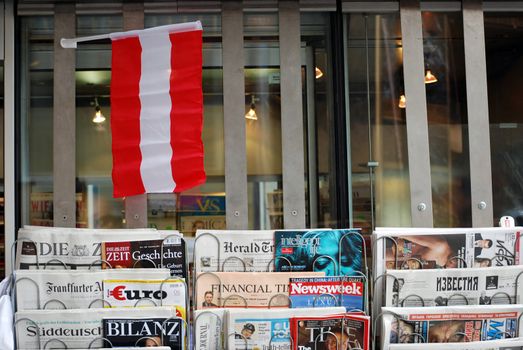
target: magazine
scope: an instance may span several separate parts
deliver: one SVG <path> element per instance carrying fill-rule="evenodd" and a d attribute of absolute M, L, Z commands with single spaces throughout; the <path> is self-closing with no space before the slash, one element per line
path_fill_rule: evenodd
<path fill-rule="evenodd" d="M 115 318 L 111 317 L 102 319 L 103 329 L 103 336 L 107 339 L 104 346 L 120 347 L 141 345 L 147 347 L 157 347 L 161 345 L 168 345 L 171 350 L 181 350 L 185 349 L 186 340 L 185 339 L 186 332 L 184 322 L 180 319 L 171 319 L 155 317 L 145 318 Z"/>
<path fill-rule="evenodd" d="M 433 343 L 466 342 L 504 339 L 516 337 L 519 333 L 518 318 L 523 311 L 523 305 L 497 305 L 463 306 L 412 308 L 383 307 L 381 319 L 382 328 L 381 332 L 382 348 L 386 349 L 389 344 L 402 343 Z"/>
<path fill-rule="evenodd" d="M 112 242 L 106 241 L 102 243 L 102 259 L 108 262 L 112 268 L 132 268 L 136 267 L 149 268 L 165 267 L 171 269 L 171 275 L 187 279 L 187 262 L 185 241 L 179 237 L 170 237 L 166 239 L 147 240 Z M 107 264 L 103 263 L 103 268 L 108 268 Z M 162 264 L 162 254 L 163 256 L 163 267 Z M 162 241 L 163 243 L 163 253 L 162 250 Z"/>
<path fill-rule="evenodd" d="M 101 245 L 102 241 L 121 241 L 148 239 L 162 239 L 164 235 L 157 231 L 150 229 L 91 229 L 57 228 L 47 227 L 43 229 L 23 228 L 18 231 L 18 240 L 16 256 L 16 269 L 37 269 L 37 261 L 41 269 L 62 269 L 66 268 L 71 269 L 101 269 Z M 36 249 L 34 244 L 30 241 L 36 242 Z"/>
<path fill-rule="evenodd" d="M 339 275 L 350 276 L 362 271 L 363 261 L 363 242 L 358 230 L 354 229 L 343 229 L 341 230 L 288 230 L 276 231 L 274 235 L 275 245 L 275 270 L 280 272 L 297 271 L 318 271 L 325 272 L 325 276 L 335 276 Z"/>
<path fill-rule="evenodd" d="M 108 302 L 107 307 L 125 307 L 148 306 L 152 304 L 156 306 L 176 306 L 176 315 L 185 319 L 187 297 L 186 293 L 187 287 L 184 280 L 178 279 L 161 280 L 145 279 L 133 279 L 123 280 L 103 280 L 103 299 Z"/>
<path fill-rule="evenodd" d="M 343 350 L 354 349 L 368 350 L 370 339 L 370 317 L 359 314 L 346 313 L 337 315 L 325 316 L 310 316 L 294 317 L 290 319 L 291 335 L 294 340 L 294 346 L 293 350 L 312 349 L 324 350 L 337 349 Z"/>
<path fill-rule="evenodd" d="M 227 334 L 229 335 L 226 341 L 227 349 L 249 350 L 266 349 L 291 350 L 291 345 L 290 320 L 292 317 L 305 316 L 319 316 L 339 314 L 346 310 L 342 307 L 326 308 L 310 308 L 288 309 L 279 309 L 275 310 L 269 309 L 252 310 L 240 309 L 231 309 L 227 311 Z"/>
<path fill-rule="evenodd" d="M 169 307 L 158 307 L 152 308 L 148 307 L 128 309 L 123 308 L 119 309 L 104 309 L 58 310 L 32 310 L 20 311 L 15 314 L 15 319 L 17 323 L 15 327 L 17 345 L 17 349 L 43 349 L 46 342 L 52 339 L 61 339 L 69 349 L 77 349 L 98 348 L 103 346 L 103 341 L 99 338 L 103 335 L 102 318 L 132 318 L 134 317 L 145 318 L 155 317 L 160 318 L 170 318 L 175 316 L 173 310 Z"/>
<path fill-rule="evenodd" d="M 463 305 L 513 304 L 520 303 L 520 297 L 516 300 L 516 280 L 519 274 L 523 274 L 523 265 L 512 266 L 483 268 L 459 269 L 402 270 L 387 270 L 387 274 L 396 278 L 387 276 L 385 306 L 436 306 Z M 518 281 L 518 291 L 517 296 L 521 295 L 523 288 L 523 276 Z"/>
<path fill-rule="evenodd" d="M 365 280 L 363 276 L 353 277 L 346 277 L 337 276 L 333 277 L 309 278 L 290 278 L 289 296 L 292 308 L 312 307 L 344 306 L 349 311 L 356 309 L 361 310 L 365 310 L 364 299 L 366 294 L 365 287 Z"/>
<path fill-rule="evenodd" d="M 389 347 L 390 350 L 523 350 L 523 340 L 520 338 L 511 338 L 513 339 L 495 340 L 484 342 L 473 342 L 438 344 L 391 344 Z"/>
<path fill-rule="evenodd" d="M 227 334 L 225 321 L 224 320 L 224 316 L 228 309 L 224 308 L 219 309 L 196 310 L 193 315 L 193 326 L 194 350 L 209 350 L 222 349 L 223 334 Z"/>
<path fill-rule="evenodd" d="M 250 272 L 217 272 L 213 273 L 202 273 L 198 275 L 195 285 L 196 298 L 193 301 L 198 309 L 221 307 L 242 307 L 257 308 L 278 307 L 289 307 L 289 280 L 293 277 L 321 277 L 325 275 L 321 272 Z"/>
<path fill-rule="evenodd" d="M 194 256 L 195 272 L 240 271 L 248 271 L 246 272 L 258 271 L 263 272 L 268 270 L 274 258 L 274 231 L 270 230 L 198 230 L 196 233 Z"/>
<path fill-rule="evenodd" d="M 93 271 L 81 270 L 19 270 L 15 272 L 16 284 L 16 300 L 17 310 L 33 310 L 43 308 L 65 307 L 69 309 L 79 309 L 93 307 L 102 307 L 103 291 L 103 279 L 153 278 L 158 279 L 164 279 L 169 277 L 169 269 L 158 269 L 154 270 L 144 269 L 115 269 L 113 270 L 97 270 Z"/>

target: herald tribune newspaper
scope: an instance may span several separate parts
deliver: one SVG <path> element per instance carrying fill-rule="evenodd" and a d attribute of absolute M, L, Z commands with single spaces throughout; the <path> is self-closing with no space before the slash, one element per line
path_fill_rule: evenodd
<path fill-rule="evenodd" d="M 16 288 L 16 298 L 17 310 L 33 310 L 41 308 L 48 304 L 47 308 L 61 307 L 62 302 L 68 309 L 77 309 L 93 307 L 102 307 L 103 303 L 99 300 L 104 299 L 103 286 L 103 280 L 108 279 L 153 278 L 162 280 L 170 276 L 170 269 L 114 269 L 112 270 L 98 270 L 94 271 L 80 270 L 19 270 L 15 272 Z"/>
<path fill-rule="evenodd" d="M 240 271 L 245 271 L 249 272 L 256 271 L 264 272 L 271 268 L 274 257 L 274 230 L 197 230 L 196 235 L 194 254 L 195 266 L 195 272 Z"/>
<path fill-rule="evenodd" d="M 385 301 L 385 306 L 439 306 L 462 305 L 515 304 L 521 302 L 521 297 L 523 290 L 523 276 L 518 278 L 519 274 L 523 275 L 523 265 L 496 267 L 486 268 L 410 270 L 387 270 L 386 292 Z M 518 284 L 516 290 L 516 280 Z"/>
<path fill-rule="evenodd" d="M 163 239 L 167 234 L 151 229 L 87 229 L 65 228 L 53 228 L 49 227 L 39 228 L 32 227 L 30 228 L 21 228 L 18 232 L 18 240 L 16 256 L 16 269 L 37 269 L 37 258 L 41 270 L 44 266 L 48 269 L 64 269 L 64 265 L 71 269 L 101 269 L 101 245 L 102 241 L 121 241 L 155 239 Z M 36 242 L 36 246 L 32 243 L 30 241 Z"/>
<path fill-rule="evenodd" d="M 383 307 L 381 337 L 382 349 L 388 349 L 389 344 L 406 343 L 433 343 L 466 342 L 496 340 L 515 337 L 519 334 L 522 327 L 518 327 L 518 319 L 523 311 L 523 305 L 518 304 L 514 305 L 496 305 L 439 307 L 407 308 Z"/>
<path fill-rule="evenodd" d="M 276 310 L 270 309 L 251 310 L 239 309 L 231 309 L 227 311 L 227 333 L 229 336 L 226 340 L 226 349 L 246 349 L 250 350 L 261 349 L 291 350 L 290 318 L 301 316 L 324 316 L 344 313 L 346 308 L 340 307 L 328 308 L 315 308 L 281 309 Z"/>
<path fill-rule="evenodd" d="M 495 340 L 484 342 L 446 343 L 448 344 L 391 344 L 389 347 L 390 350 L 523 350 L 523 340 L 520 338 L 512 338 L 514 339 Z"/>
<path fill-rule="evenodd" d="M 174 311 L 169 307 L 143 307 L 145 308 L 123 309 L 101 309 L 61 310 L 32 310 L 20 311 L 15 314 L 15 319 L 17 323 L 15 329 L 16 333 L 17 349 L 44 349 L 44 345 L 49 341 L 53 339 L 58 339 L 64 342 L 68 349 L 77 349 L 98 348 L 103 346 L 103 342 L 100 337 L 104 336 L 102 318 L 134 318 L 138 317 L 143 318 L 155 317 L 160 318 L 168 318 L 175 317 Z"/>

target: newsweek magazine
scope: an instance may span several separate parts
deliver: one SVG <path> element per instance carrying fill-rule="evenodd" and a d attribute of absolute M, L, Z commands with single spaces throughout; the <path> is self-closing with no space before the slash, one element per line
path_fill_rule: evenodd
<path fill-rule="evenodd" d="M 196 273 L 205 272 L 230 271 L 245 271 L 250 272 L 255 271 L 266 272 L 274 258 L 274 230 L 197 230 L 196 234 L 194 254 L 194 268 Z"/>
<path fill-rule="evenodd" d="M 282 230 L 275 231 L 274 238 L 275 242 L 275 270 L 280 272 L 299 271 L 318 271 L 325 272 L 325 276 L 334 276 L 341 275 L 350 276 L 362 271 L 363 257 L 362 248 L 363 242 L 358 230 L 354 229 L 344 229 L 340 230 Z"/>
<path fill-rule="evenodd" d="M 70 269 L 101 269 L 100 263 L 101 255 L 101 242 L 106 241 L 122 241 L 152 239 L 163 239 L 165 235 L 153 229 L 91 229 L 57 228 L 46 227 L 41 229 L 29 228 L 21 228 L 18 232 L 18 241 L 16 253 L 16 269 L 37 269 L 36 253 L 41 270 L 44 266 L 48 269 L 64 269 L 64 264 Z M 26 240 L 35 241 L 36 245 Z M 59 261 L 50 261 L 55 259 Z"/>
<path fill-rule="evenodd" d="M 103 337 L 109 341 L 104 341 L 105 346 L 121 347 L 141 345 L 147 347 L 156 347 L 162 345 L 168 345 L 171 350 L 181 350 L 185 349 L 186 342 L 186 331 L 184 322 L 181 319 L 171 318 L 172 319 L 155 317 L 147 318 L 115 318 L 111 317 L 102 319 L 103 329 Z"/>
<path fill-rule="evenodd" d="M 136 267 L 149 268 L 165 267 L 171 269 L 171 275 L 187 279 L 187 262 L 185 241 L 181 237 L 172 237 L 166 238 L 164 242 L 162 239 L 112 242 L 106 241 L 102 243 L 102 259 L 108 262 L 112 268 L 132 268 Z M 108 268 L 107 264 L 103 263 L 103 268 Z M 163 256 L 163 267 L 162 264 L 162 254 Z M 162 250 L 162 241 L 163 243 L 163 253 Z"/>
<path fill-rule="evenodd" d="M 373 234 L 374 272 L 375 279 L 389 269 L 404 269 L 465 268 L 519 265 L 521 248 L 520 239 L 521 226 L 511 228 L 439 228 L 435 229 L 427 228 L 377 228 Z M 383 291 L 384 278 L 379 278 L 375 285 L 375 290 Z M 375 305 L 382 305 L 382 294 L 377 292 L 374 297 Z M 397 264 L 395 244 L 390 238 L 394 239 L 398 247 L 397 252 Z"/>
<path fill-rule="evenodd" d="M 166 269 L 115 269 L 113 270 L 96 270 L 92 271 L 82 270 L 18 270 L 14 272 L 16 283 L 16 300 L 17 310 L 33 310 L 42 308 L 48 303 L 47 308 L 61 307 L 60 301 L 69 309 L 77 309 L 93 307 L 102 307 L 102 302 L 95 302 L 103 298 L 103 280 L 109 279 L 149 278 L 162 279 L 170 277 L 170 271 Z"/>
<path fill-rule="evenodd" d="M 319 272 L 238 272 L 215 272 L 213 273 L 202 273 L 198 275 L 195 285 L 196 296 L 194 302 L 197 309 L 201 309 L 219 307 L 247 307 L 251 308 L 284 307 L 289 307 L 288 292 L 289 294 L 289 282 L 291 277 L 323 277 L 325 273 Z"/>
<path fill-rule="evenodd" d="M 493 340 L 485 342 L 475 342 L 453 343 L 443 344 L 445 343 L 421 344 L 391 344 L 388 349 L 391 350 L 523 350 L 523 340 L 520 338 L 510 338 L 512 339 L 497 340 Z"/>
<path fill-rule="evenodd" d="M 194 350 L 211 350 L 222 349 L 222 345 L 223 339 L 222 335 L 227 334 L 226 329 L 226 324 L 224 318 L 224 314 L 230 309 L 222 308 L 223 309 L 201 310 L 196 310 L 193 315 L 193 345 Z"/>
<path fill-rule="evenodd" d="M 364 299 L 366 294 L 365 287 L 365 280 L 363 276 L 352 277 L 338 276 L 333 277 L 307 278 L 290 278 L 289 296 L 292 308 L 315 307 L 344 306 L 349 311 L 356 309 L 361 310 L 365 309 Z"/>
<path fill-rule="evenodd" d="M 314 349 L 323 349 L 327 350 L 336 349 L 342 350 L 355 349 L 360 349 L 365 350 L 369 349 L 370 335 L 370 317 L 359 314 L 348 313 L 329 316 L 316 316 L 294 317 L 290 319 L 291 335 L 294 341 L 294 346 L 293 350 Z"/>
<path fill-rule="evenodd" d="M 258 310 L 234 309 L 228 309 L 226 318 L 227 322 L 226 332 L 229 336 L 226 340 L 226 349 L 249 350 L 268 350 L 272 349 L 285 350 L 291 350 L 291 337 L 290 320 L 292 317 L 305 316 L 321 316 L 339 314 L 346 310 L 342 307 L 330 307 L 326 308 L 310 308 L 288 309 L 262 309 Z"/>
<path fill-rule="evenodd" d="M 402 270 L 387 270 L 387 274 L 396 278 L 387 276 L 385 302 L 385 306 L 437 306 L 460 305 L 516 304 L 520 302 L 519 298 L 516 302 L 516 280 L 519 274 L 523 272 L 523 265 L 485 268 L 457 269 Z M 523 290 L 523 276 L 518 284 L 517 296 L 520 296 Z"/>
<path fill-rule="evenodd" d="M 464 342 L 494 340 L 516 337 L 519 333 L 518 324 L 518 318 L 523 310 L 523 304 L 501 305 L 462 306 L 411 308 L 383 307 L 381 339 L 382 343 L 382 349 L 387 349 L 389 344 L 402 343 L 435 343 Z"/>
<path fill-rule="evenodd" d="M 15 321 L 18 322 L 15 328 L 16 334 L 17 349 L 43 349 L 44 344 L 49 340 L 57 338 L 64 342 L 68 349 L 87 349 L 92 341 L 94 341 L 91 347 L 96 348 L 102 347 L 103 343 L 101 339 L 96 339 L 103 335 L 103 331 L 102 318 L 131 318 L 135 317 L 144 318 L 168 318 L 175 317 L 174 311 L 169 307 L 145 307 L 129 309 L 124 308 L 118 309 L 105 309 L 101 308 L 97 309 L 59 310 L 30 310 L 20 311 L 15 314 Z"/>
<path fill-rule="evenodd" d="M 172 306 L 176 307 L 176 315 L 183 318 L 186 318 L 187 298 L 187 287 L 184 280 L 178 279 L 159 280 L 147 279 L 133 279 L 123 280 L 103 280 L 103 299 L 108 302 L 109 307 L 126 307 L 149 306 L 152 304 L 159 306 Z"/>

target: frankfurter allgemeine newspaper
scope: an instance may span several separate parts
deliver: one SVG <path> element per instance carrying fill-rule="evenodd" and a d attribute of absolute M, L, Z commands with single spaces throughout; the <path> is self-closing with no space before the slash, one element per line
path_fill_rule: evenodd
<path fill-rule="evenodd" d="M 106 309 L 56 310 L 32 310 L 20 311 L 15 314 L 15 321 L 18 322 L 15 328 L 17 344 L 17 349 L 43 349 L 46 342 L 52 339 L 58 339 L 64 342 L 69 349 L 87 349 L 92 341 L 95 341 L 90 347 L 97 348 L 102 347 L 103 343 L 101 339 L 96 339 L 103 336 L 103 324 L 102 320 L 105 318 L 149 318 L 153 317 L 158 318 L 168 318 L 175 317 L 175 312 L 169 307 L 146 307 L 142 308 L 124 309 Z"/>
<path fill-rule="evenodd" d="M 38 263 L 42 269 L 64 269 L 66 265 L 68 269 L 101 269 L 101 242 L 106 241 L 121 241 L 155 239 L 164 239 L 165 233 L 151 229 L 92 229 L 58 228 L 47 227 L 39 229 L 33 228 L 29 229 L 23 228 L 18 231 L 18 241 L 16 255 L 16 269 L 37 269 L 37 253 L 38 255 Z M 31 241 L 36 242 L 36 247 Z"/>
<path fill-rule="evenodd" d="M 292 317 L 305 316 L 323 316 L 344 313 L 346 308 L 340 307 L 328 308 L 314 308 L 280 309 L 275 310 L 271 309 L 248 310 L 244 309 L 229 309 L 226 316 L 227 324 L 226 332 L 229 336 L 226 340 L 226 349 L 246 349 L 250 350 L 261 349 L 268 349 L 291 350 L 291 338 L 290 320 Z"/>
<path fill-rule="evenodd" d="M 521 332 L 518 328 L 518 318 L 523 311 L 523 305 L 489 305 L 461 306 L 412 308 L 382 307 L 381 334 L 382 349 L 387 349 L 390 344 L 403 343 L 432 343 L 465 342 L 495 340 L 515 337 Z"/>
<path fill-rule="evenodd" d="M 196 309 L 200 309 L 220 307 L 262 308 L 273 307 L 289 307 L 289 284 L 290 278 L 297 277 L 323 277 L 325 273 L 319 272 L 219 272 L 212 273 L 202 273 L 197 276 L 196 284 L 196 297 L 194 301 Z"/>
<path fill-rule="evenodd" d="M 269 266 L 271 269 L 274 257 L 274 230 L 197 230 L 195 240 L 194 259 L 195 263 L 194 268 L 196 273 L 205 272 L 230 271 L 245 271 L 250 272 L 255 271 L 266 272 Z"/>
<path fill-rule="evenodd" d="M 523 274 L 523 265 L 483 268 L 459 269 L 398 270 L 387 270 L 386 294 L 385 299 L 385 306 L 408 306 L 412 307 L 429 306 L 474 305 L 507 304 L 513 304 L 520 303 L 523 290 L 523 276 L 518 278 L 519 274 Z M 518 287 L 516 291 L 516 280 L 518 280 Z M 516 302 L 516 292 L 518 297 Z"/>
<path fill-rule="evenodd" d="M 168 269 L 114 269 L 112 270 L 96 270 L 92 271 L 82 270 L 19 270 L 15 271 L 17 310 L 33 310 L 42 308 L 47 304 L 47 308 L 64 307 L 59 304 L 64 304 L 67 309 L 77 309 L 93 307 L 102 307 L 103 303 L 98 301 L 104 297 L 103 283 L 104 279 L 127 279 L 131 278 L 156 279 L 164 279 L 170 276 Z"/>
<path fill-rule="evenodd" d="M 512 338 L 514 339 L 495 340 L 484 342 L 474 342 L 438 344 L 392 344 L 389 346 L 389 350 L 523 350 L 523 340 L 520 338 Z"/>

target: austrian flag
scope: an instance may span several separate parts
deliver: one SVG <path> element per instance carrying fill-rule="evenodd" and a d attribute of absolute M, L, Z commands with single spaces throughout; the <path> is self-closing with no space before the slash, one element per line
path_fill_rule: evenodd
<path fill-rule="evenodd" d="M 203 124 L 202 69 L 202 28 L 200 22 L 193 22 L 112 34 L 111 115 L 114 198 L 149 193 L 181 192 L 205 182 L 206 177 L 203 164 L 204 154 L 201 137 Z"/>

